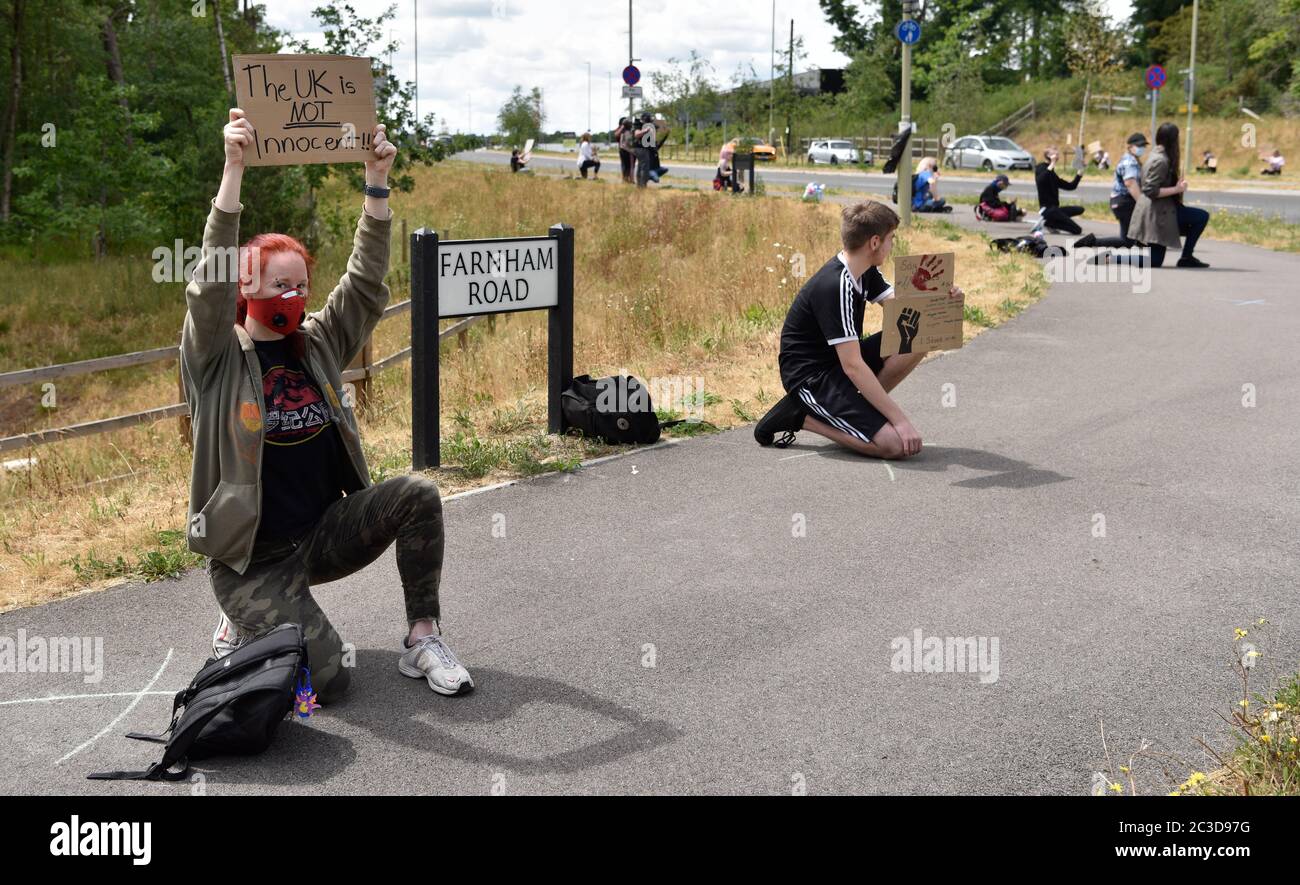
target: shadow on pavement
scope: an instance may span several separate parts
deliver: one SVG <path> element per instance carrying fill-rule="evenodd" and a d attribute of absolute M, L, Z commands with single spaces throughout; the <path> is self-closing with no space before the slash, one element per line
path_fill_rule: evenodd
<path fill-rule="evenodd" d="M 1026 462 L 983 450 L 954 447 L 924 447 L 919 458 L 889 462 L 893 468 L 904 471 L 942 472 L 954 465 L 980 471 L 988 471 L 990 475 L 953 482 L 953 486 L 968 488 L 1030 488 L 1068 480 L 1070 478 L 1054 471 L 1036 468 Z"/>
<path fill-rule="evenodd" d="M 913 459 L 887 462 L 892 469 L 904 471 L 941 472 L 952 466 L 965 467 L 973 470 L 986 471 L 991 475 L 956 481 L 953 486 L 967 488 L 1031 488 L 1071 479 L 1054 471 L 1036 468 L 1026 462 L 983 450 L 953 447 L 925 446 L 920 455 Z M 801 450 L 829 459 L 861 463 L 885 463 L 834 446 L 796 444 L 788 448 L 796 453 Z"/>
<path fill-rule="evenodd" d="M 325 783 L 348 768 L 356 759 L 357 754 L 351 741 L 295 719 L 281 723 L 269 748 L 263 753 L 253 757 L 222 756 L 195 762 L 191 774 L 178 785 L 188 789 L 195 772 L 203 774 L 210 789 L 217 793 L 223 783 L 275 786 L 288 786 Z"/>
<path fill-rule="evenodd" d="M 426 682 L 401 676 L 397 671 L 397 652 L 359 649 L 357 673 L 344 701 L 330 707 L 333 714 L 391 744 L 409 748 L 425 758 L 446 756 L 481 765 L 500 766 L 521 774 L 566 773 L 599 766 L 676 740 L 684 732 L 669 723 L 646 718 L 625 707 L 554 679 L 522 675 L 488 668 L 474 668 L 475 692 L 455 698 L 438 696 L 429 689 Z M 455 737 L 451 731 L 425 720 L 446 723 L 449 727 L 499 724 L 508 727 L 509 720 L 530 702 L 569 707 L 623 726 L 617 734 L 594 742 L 587 741 L 550 755 L 527 756 L 506 752 Z"/>

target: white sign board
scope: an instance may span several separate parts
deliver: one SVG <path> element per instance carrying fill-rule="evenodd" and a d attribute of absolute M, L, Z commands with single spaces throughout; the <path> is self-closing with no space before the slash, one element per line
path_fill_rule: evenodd
<path fill-rule="evenodd" d="M 554 307 L 558 304 L 558 259 L 557 239 L 550 237 L 469 241 L 447 241 L 438 243 L 438 287 L 439 317 L 444 318 Z"/>
<path fill-rule="evenodd" d="M 625 98 L 639 99 L 643 98 L 643 87 L 637 86 L 625 86 L 622 87 L 622 97 Z"/>

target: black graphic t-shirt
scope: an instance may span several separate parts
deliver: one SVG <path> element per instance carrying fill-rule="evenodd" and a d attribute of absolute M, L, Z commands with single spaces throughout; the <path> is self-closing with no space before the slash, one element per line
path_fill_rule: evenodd
<path fill-rule="evenodd" d="M 344 460 L 347 456 L 322 391 L 308 373 L 305 366 L 292 353 L 285 340 L 254 342 L 261 363 L 265 414 L 262 474 L 262 516 L 257 536 L 258 541 L 299 537 L 318 520 L 328 505 L 342 497 Z"/>

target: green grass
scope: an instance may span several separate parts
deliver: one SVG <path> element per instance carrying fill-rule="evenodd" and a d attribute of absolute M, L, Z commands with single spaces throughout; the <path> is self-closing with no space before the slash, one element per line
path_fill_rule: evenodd
<path fill-rule="evenodd" d="M 125 578 L 149 582 L 178 577 L 187 570 L 193 568 L 202 563 L 204 558 L 187 550 L 185 532 L 177 530 L 156 531 L 157 547 L 140 552 L 134 565 L 128 563 L 120 553 L 111 559 L 102 559 L 92 547 L 85 555 L 77 554 L 62 563 L 69 566 L 80 583 L 87 584 L 106 579 Z"/>
<path fill-rule="evenodd" d="M 964 320 L 983 327 L 990 327 L 996 324 L 981 307 L 967 305 L 963 308 Z"/>

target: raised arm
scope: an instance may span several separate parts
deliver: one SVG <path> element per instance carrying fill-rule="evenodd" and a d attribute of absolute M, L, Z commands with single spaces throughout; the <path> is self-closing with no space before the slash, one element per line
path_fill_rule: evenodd
<path fill-rule="evenodd" d="M 354 238 L 354 245 L 344 273 L 322 309 L 308 315 L 303 330 L 314 331 L 333 352 L 341 368 L 345 367 L 361 349 L 381 317 L 391 294 L 383 281 L 388 269 L 392 215 L 387 198 L 366 195 Z M 366 185 L 385 188 L 397 149 L 386 137 L 384 124 L 378 124 L 374 134 L 374 152 L 366 162 Z"/>
<path fill-rule="evenodd" d="M 239 218 L 243 207 L 239 200 L 244 164 L 244 148 L 252 143 L 252 128 L 241 109 L 232 108 L 223 131 L 225 166 L 217 195 L 212 201 L 204 230 L 200 262 L 186 288 L 187 312 L 182 330 L 181 361 L 183 371 L 197 386 L 228 341 L 235 319 L 240 270 L 238 259 Z"/>

